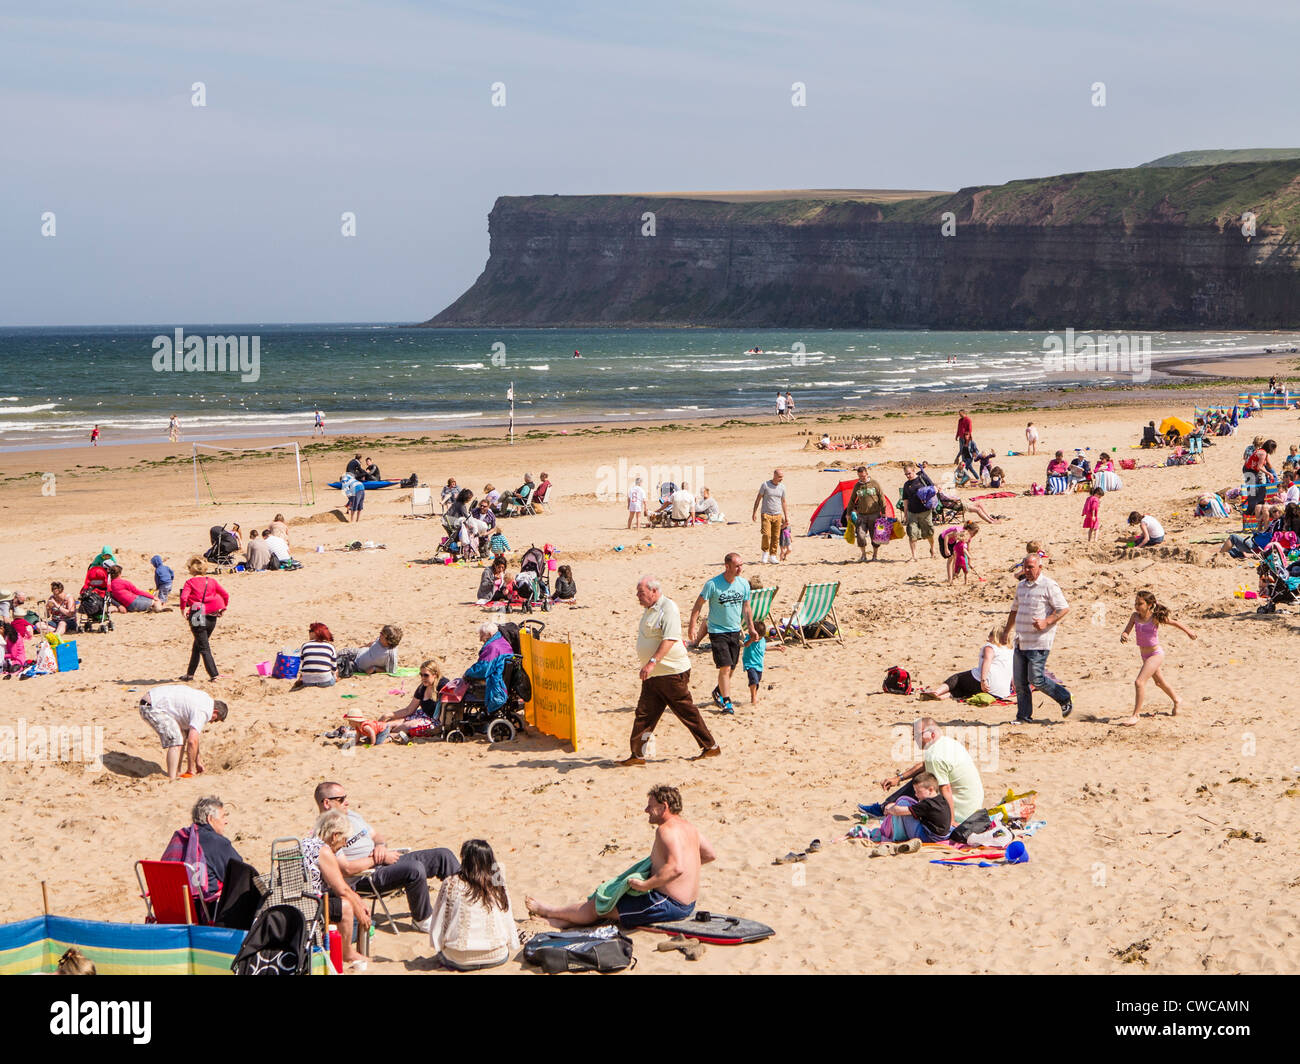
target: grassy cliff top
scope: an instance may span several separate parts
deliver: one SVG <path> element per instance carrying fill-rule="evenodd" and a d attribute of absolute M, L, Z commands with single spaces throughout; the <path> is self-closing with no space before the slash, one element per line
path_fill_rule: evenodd
<path fill-rule="evenodd" d="M 586 222 L 625 220 L 630 212 L 654 211 L 711 224 L 858 225 L 885 222 L 938 224 L 943 213 L 951 210 L 960 224 L 1036 226 L 1090 225 L 1131 227 L 1146 224 L 1226 227 L 1239 222 L 1243 212 L 1254 212 L 1259 229 L 1281 227 L 1290 233 L 1300 233 L 1300 159 L 1265 162 L 1244 162 L 1199 166 L 1146 167 L 1067 174 L 936 194 L 839 190 L 757 193 L 715 193 L 502 197 L 493 210 L 580 218 Z"/>
<path fill-rule="evenodd" d="M 1187 151 L 1172 154 L 1141 164 L 1138 168 L 1199 166 L 1241 162 L 1264 162 L 1300 159 L 1300 148 L 1282 148 L 1276 149 L 1250 148 L 1248 149 L 1227 149 Z"/>

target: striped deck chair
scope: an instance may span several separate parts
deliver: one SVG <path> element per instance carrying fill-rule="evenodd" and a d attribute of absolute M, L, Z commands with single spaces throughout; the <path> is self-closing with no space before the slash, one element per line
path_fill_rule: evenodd
<path fill-rule="evenodd" d="M 792 633 L 797 635 L 800 642 L 807 647 L 808 642 L 804 629 L 829 618 L 836 626 L 835 638 L 842 645 L 843 641 L 839 623 L 833 606 L 840 586 L 839 581 L 833 582 L 805 584 L 781 642 Z"/>
<path fill-rule="evenodd" d="M 774 597 L 780 587 L 755 589 L 751 594 L 750 605 L 753 620 L 756 624 L 761 621 L 768 622 Z"/>

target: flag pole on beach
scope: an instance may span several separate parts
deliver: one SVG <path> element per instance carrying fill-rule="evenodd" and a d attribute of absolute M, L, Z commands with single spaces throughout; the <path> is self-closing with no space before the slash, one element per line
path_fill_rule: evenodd
<path fill-rule="evenodd" d="M 514 425 L 514 385 L 512 380 L 507 393 L 507 398 L 510 404 L 509 421 L 509 443 L 513 445 Z"/>

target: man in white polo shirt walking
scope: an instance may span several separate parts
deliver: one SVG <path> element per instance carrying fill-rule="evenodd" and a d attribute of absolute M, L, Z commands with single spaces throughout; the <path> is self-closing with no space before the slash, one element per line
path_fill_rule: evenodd
<path fill-rule="evenodd" d="M 689 730 L 701 749 L 695 760 L 720 756 L 721 752 L 695 704 L 690 691 L 690 675 L 691 663 L 683 642 L 679 609 L 675 602 L 662 594 L 659 582 L 648 574 L 639 581 L 636 590 L 637 598 L 644 611 L 638 625 L 637 651 L 641 664 L 639 674 L 641 689 L 630 737 L 631 756 L 616 763 L 623 767 L 644 765 L 646 745 L 665 709 L 671 711 Z"/>
<path fill-rule="evenodd" d="M 1017 644 L 1013 659 L 1013 676 L 1017 697 L 1017 722 L 1031 722 L 1033 706 L 1031 684 L 1060 704 L 1063 717 L 1068 717 L 1073 708 L 1070 692 L 1045 674 L 1045 665 L 1054 640 L 1055 627 L 1069 611 L 1067 600 L 1054 580 L 1042 574 L 1042 562 L 1038 554 L 1030 554 L 1023 560 L 1023 576 L 1017 587 L 1015 600 L 1004 629 L 1003 638 L 1007 639 L 1014 628 Z"/>

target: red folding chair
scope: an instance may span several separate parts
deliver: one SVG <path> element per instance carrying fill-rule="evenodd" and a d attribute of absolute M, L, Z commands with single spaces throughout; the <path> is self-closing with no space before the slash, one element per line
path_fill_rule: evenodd
<path fill-rule="evenodd" d="M 206 904 L 192 893 L 188 870 L 184 863 L 154 860 L 138 860 L 135 867 L 142 898 L 146 905 L 146 922 L 162 924 L 211 924 L 211 919 Z M 196 902 L 202 919 L 196 917 L 195 908 Z"/>

